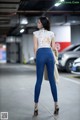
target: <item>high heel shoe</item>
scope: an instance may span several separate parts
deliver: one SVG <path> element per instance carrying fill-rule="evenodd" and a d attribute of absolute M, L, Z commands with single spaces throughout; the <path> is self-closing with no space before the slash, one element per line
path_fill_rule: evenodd
<path fill-rule="evenodd" d="M 54 111 L 54 115 L 58 115 L 59 113 L 59 108 L 57 104 Z"/>
<path fill-rule="evenodd" d="M 34 112 L 34 116 L 38 116 L 38 108 L 35 107 Z"/>
<path fill-rule="evenodd" d="M 34 116 L 38 116 L 38 110 L 34 110 Z"/>

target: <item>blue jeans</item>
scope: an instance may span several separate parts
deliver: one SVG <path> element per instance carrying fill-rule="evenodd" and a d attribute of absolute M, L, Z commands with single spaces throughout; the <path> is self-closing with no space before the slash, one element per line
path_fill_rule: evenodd
<path fill-rule="evenodd" d="M 56 84 L 54 78 L 54 73 L 53 75 L 54 71 L 54 58 L 51 48 L 40 48 L 37 50 L 36 57 L 36 68 L 37 80 L 35 86 L 34 101 L 36 103 L 38 103 L 39 99 L 39 98 L 41 87 L 42 82 L 43 78 L 44 67 L 46 64 L 47 68 L 49 81 L 50 85 L 53 98 L 54 101 L 57 102 L 57 91 Z"/>

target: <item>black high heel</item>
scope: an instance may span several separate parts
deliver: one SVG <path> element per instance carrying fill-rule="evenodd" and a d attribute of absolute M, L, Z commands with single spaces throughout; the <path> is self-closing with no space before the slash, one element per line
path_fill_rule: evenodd
<path fill-rule="evenodd" d="M 54 115 L 58 115 L 59 113 L 59 108 L 57 104 L 54 111 Z"/>
<path fill-rule="evenodd" d="M 38 109 L 36 105 L 34 111 L 34 116 L 38 116 Z"/>
<path fill-rule="evenodd" d="M 38 116 L 38 110 L 34 110 L 34 116 Z"/>

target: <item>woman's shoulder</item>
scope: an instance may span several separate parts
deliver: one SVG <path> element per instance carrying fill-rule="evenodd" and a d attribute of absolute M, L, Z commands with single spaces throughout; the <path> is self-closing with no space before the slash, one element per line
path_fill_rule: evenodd
<path fill-rule="evenodd" d="M 36 31 L 34 31 L 33 34 L 38 33 L 40 31 L 38 30 Z"/>
<path fill-rule="evenodd" d="M 35 31 L 33 33 L 33 36 L 34 34 L 37 38 L 39 34 L 39 30 Z"/>
<path fill-rule="evenodd" d="M 52 31 L 48 31 L 52 34 L 54 34 L 54 32 Z"/>
<path fill-rule="evenodd" d="M 52 36 L 54 36 L 54 32 L 52 31 L 48 31 L 48 33 Z"/>

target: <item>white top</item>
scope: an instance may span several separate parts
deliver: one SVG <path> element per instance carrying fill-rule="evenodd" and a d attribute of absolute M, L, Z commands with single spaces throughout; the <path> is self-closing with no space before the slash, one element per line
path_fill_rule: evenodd
<path fill-rule="evenodd" d="M 50 47 L 51 43 L 51 42 L 54 37 L 54 33 L 51 31 L 46 30 L 43 28 L 39 30 L 34 32 L 33 33 L 37 39 L 38 41 L 38 48 L 49 47 L 50 49 L 51 45 Z"/>

